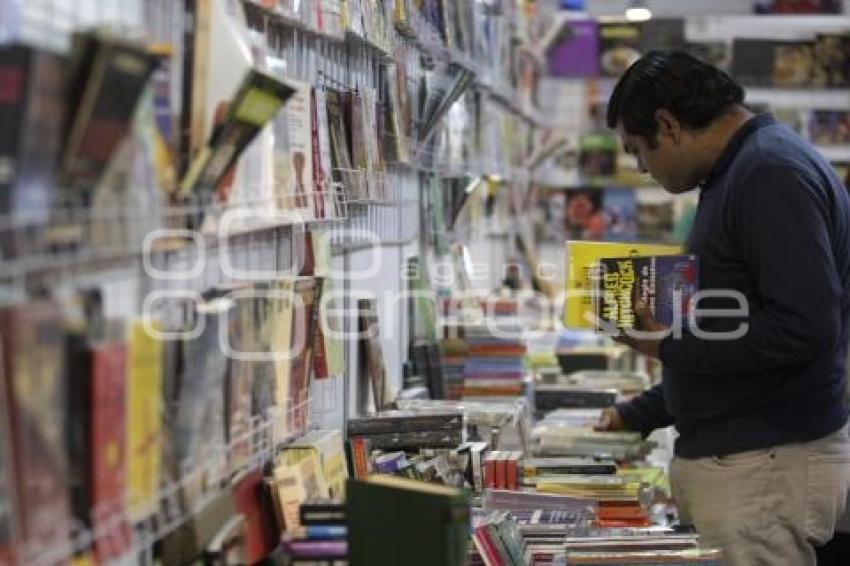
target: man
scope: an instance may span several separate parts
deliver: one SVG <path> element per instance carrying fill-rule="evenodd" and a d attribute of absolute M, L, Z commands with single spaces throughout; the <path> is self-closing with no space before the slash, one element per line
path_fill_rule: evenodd
<path fill-rule="evenodd" d="M 743 90 L 728 75 L 683 53 L 652 52 L 637 62 L 620 79 L 609 102 L 607 123 L 619 133 L 625 148 L 667 191 L 677 194 L 699 187 L 699 205 L 686 249 L 700 258 L 700 289 L 723 292 L 694 305 L 702 314 L 677 337 L 652 320 L 644 305 L 638 305 L 642 328 L 659 335 L 626 335 L 619 340 L 664 363 L 662 383 L 630 402 L 606 410 L 599 427 L 604 430 L 637 430 L 645 433 L 674 423 L 679 433 L 669 474 L 682 522 L 695 524 L 705 543 L 723 548 L 727 565 L 815 565 L 814 546 L 827 542 L 844 507 L 850 472 L 844 366 L 850 314 L 850 198 L 828 163 L 809 145 L 768 115 L 754 116 L 743 104 Z"/>

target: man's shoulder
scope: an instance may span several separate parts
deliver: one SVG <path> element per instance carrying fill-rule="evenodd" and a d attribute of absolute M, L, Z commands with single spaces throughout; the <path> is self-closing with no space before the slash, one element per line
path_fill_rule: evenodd
<path fill-rule="evenodd" d="M 829 165 L 813 146 L 782 125 L 775 125 L 762 128 L 742 145 L 729 170 L 730 186 L 755 182 L 760 178 L 780 177 L 791 174 L 803 179 L 812 181 L 823 177 L 824 172 L 831 170 Z"/>

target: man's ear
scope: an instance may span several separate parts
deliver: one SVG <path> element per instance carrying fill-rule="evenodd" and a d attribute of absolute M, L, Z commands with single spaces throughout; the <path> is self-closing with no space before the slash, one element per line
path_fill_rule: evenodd
<path fill-rule="evenodd" d="M 682 129 L 680 121 L 667 110 L 662 108 L 655 111 L 655 119 L 658 126 L 658 134 L 666 137 L 676 143 L 678 143 L 681 137 Z"/>

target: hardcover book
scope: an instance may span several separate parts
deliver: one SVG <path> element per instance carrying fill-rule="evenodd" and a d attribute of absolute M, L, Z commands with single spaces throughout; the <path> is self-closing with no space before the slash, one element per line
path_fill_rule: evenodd
<path fill-rule="evenodd" d="M 601 258 L 606 257 L 615 257 L 669 255 L 681 253 L 681 247 L 673 245 L 615 242 L 592 242 L 571 240 L 566 242 L 566 297 L 564 319 L 565 327 L 595 328 L 596 312 L 592 301 L 593 289 L 592 276 Z"/>
<path fill-rule="evenodd" d="M 656 321 L 665 326 L 684 323 L 690 310 L 690 299 L 698 290 L 699 267 L 698 258 L 692 255 L 663 255 L 653 256 L 600 259 L 597 283 L 598 289 L 596 310 L 600 320 L 600 329 L 611 325 L 617 329 L 640 328 L 635 309 L 634 300 L 638 299 L 645 303 Z"/>

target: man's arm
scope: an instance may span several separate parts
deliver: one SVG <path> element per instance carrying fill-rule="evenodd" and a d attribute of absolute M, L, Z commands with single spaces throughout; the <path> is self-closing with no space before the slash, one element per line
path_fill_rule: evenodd
<path fill-rule="evenodd" d="M 833 256 L 828 227 L 829 205 L 798 171 L 786 167 L 766 166 L 757 169 L 750 177 L 751 182 L 742 184 L 732 205 L 734 226 L 744 261 L 757 287 L 762 303 L 758 311 L 750 313 L 748 331 L 742 337 L 732 340 L 708 340 L 686 333 L 681 339 L 665 338 L 659 345 L 659 357 L 666 366 L 677 371 L 723 374 L 741 373 L 803 362 L 835 348 L 839 339 L 842 290 Z"/>
<path fill-rule="evenodd" d="M 673 424 L 673 418 L 667 413 L 665 405 L 661 386 L 657 385 L 629 401 L 619 404 L 613 409 L 617 414 L 604 415 L 598 430 L 619 430 L 623 429 L 641 432 L 645 437 L 656 429 L 665 427 Z"/>

